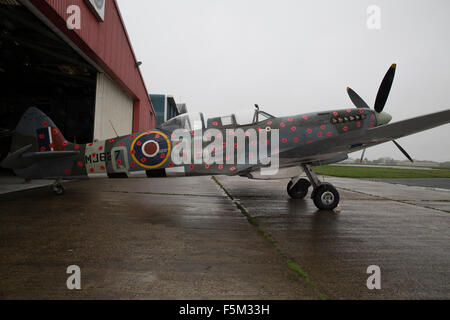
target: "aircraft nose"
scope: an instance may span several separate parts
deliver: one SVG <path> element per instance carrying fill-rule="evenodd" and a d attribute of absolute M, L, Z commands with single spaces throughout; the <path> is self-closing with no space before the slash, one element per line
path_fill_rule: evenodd
<path fill-rule="evenodd" d="M 376 113 L 377 124 L 380 125 L 384 125 L 390 123 L 392 119 L 392 116 L 386 112 L 382 112 L 380 113 Z"/>

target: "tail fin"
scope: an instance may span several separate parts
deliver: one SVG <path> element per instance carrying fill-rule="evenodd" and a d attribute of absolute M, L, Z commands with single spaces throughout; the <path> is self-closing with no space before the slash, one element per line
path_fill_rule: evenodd
<path fill-rule="evenodd" d="M 31 179 L 53 178 L 57 179 L 70 177 L 76 159 L 80 156 L 79 147 L 69 143 L 63 136 L 52 120 L 42 112 L 36 108 L 29 108 L 22 117 L 13 135 L 11 150 L 8 156 L 4 159 L 0 165 L 5 168 L 12 169 L 20 177 Z"/>
<path fill-rule="evenodd" d="M 69 144 L 60 131 L 51 119 L 41 111 L 35 107 L 31 107 L 23 115 L 14 133 L 11 146 L 11 154 L 27 145 L 32 146 L 30 151 L 38 152 L 61 151 L 65 151 Z"/>

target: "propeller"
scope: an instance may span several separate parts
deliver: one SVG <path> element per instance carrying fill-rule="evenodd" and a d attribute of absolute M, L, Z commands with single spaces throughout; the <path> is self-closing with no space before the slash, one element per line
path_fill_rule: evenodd
<path fill-rule="evenodd" d="M 388 71 L 387 72 L 380 86 L 375 102 L 375 106 L 374 108 L 377 113 L 381 113 L 383 110 L 387 101 L 392 85 L 394 79 L 396 67 L 396 64 L 392 64 Z"/>
<path fill-rule="evenodd" d="M 356 107 L 362 109 L 362 108 L 369 109 L 370 109 L 366 102 L 352 89 L 349 87 L 347 87 L 347 91 L 350 98 Z"/>
<path fill-rule="evenodd" d="M 412 158 L 400 144 L 394 140 L 392 141 L 397 147 L 405 156 L 410 162 L 414 163 L 414 160 Z M 362 164 L 364 160 L 364 157 L 367 149 L 365 147 L 361 155 L 360 162 Z"/>
<path fill-rule="evenodd" d="M 366 151 L 366 148 L 364 148 L 361 156 L 360 162 L 362 165 Z"/>
<path fill-rule="evenodd" d="M 377 94 L 375 102 L 374 109 L 376 113 L 378 125 L 388 124 L 392 118 L 389 114 L 383 112 L 385 106 L 392 86 L 395 75 L 396 69 L 396 64 L 392 64 L 385 75 L 382 81 Z M 360 109 L 370 109 L 366 102 L 352 89 L 348 87 L 347 90 L 349 96 L 351 100 L 356 107 Z M 412 162 L 414 162 L 413 160 L 403 147 L 394 140 L 393 141 L 394 143 L 401 152 Z M 364 149 L 361 159 L 361 164 L 365 153 L 366 149 Z"/>
<path fill-rule="evenodd" d="M 408 159 L 410 161 L 413 163 L 414 163 L 414 161 L 411 157 L 406 151 L 405 149 L 400 146 L 400 144 L 398 144 L 394 139 L 393 142 L 399 149 Z"/>

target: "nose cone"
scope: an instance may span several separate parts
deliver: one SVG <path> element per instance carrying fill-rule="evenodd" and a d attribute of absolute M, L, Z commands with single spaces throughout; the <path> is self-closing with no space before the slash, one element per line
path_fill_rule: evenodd
<path fill-rule="evenodd" d="M 389 114 L 385 112 L 380 112 L 382 113 L 376 113 L 377 125 L 384 125 L 390 123 L 392 119 L 392 116 Z"/>

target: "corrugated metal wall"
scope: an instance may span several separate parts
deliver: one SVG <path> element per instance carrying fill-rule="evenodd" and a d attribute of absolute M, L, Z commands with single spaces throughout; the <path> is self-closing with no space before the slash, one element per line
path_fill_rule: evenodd
<path fill-rule="evenodd" d="M 140 71 L 135 65 L 136 59 L 118 8 L 116 0 L 106 0 L 105 21 L 100 23 L 83 0 L 30 0 L 33 6 L 42 13 L 89 57 L 97 64 L 134 99 L 134 107 L 133 130 L 135 132 L 155 127 L 156 123 L 152 105 Z M 66 27 L 67 9 L 71 5 L 78 5 L 81 10 L 81 30 L 70 30 Z"/>

